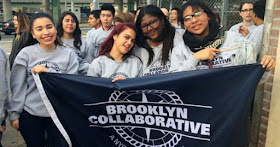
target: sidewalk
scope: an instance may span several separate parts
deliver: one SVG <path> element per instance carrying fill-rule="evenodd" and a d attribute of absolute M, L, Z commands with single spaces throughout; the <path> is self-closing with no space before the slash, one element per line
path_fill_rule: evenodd
<path fill-rule="evenodd" d="M 16 147 L 17 145 L 17 131 L 13 128 L 11 126 L 9 121 L 7 119 L 6 124 L 6 131 L 3 133 L 2 142 L 3 147 Z M 18 134 L 18 146 L 21 147 L 26 147 L 26 145 L 19 131 Z"/>

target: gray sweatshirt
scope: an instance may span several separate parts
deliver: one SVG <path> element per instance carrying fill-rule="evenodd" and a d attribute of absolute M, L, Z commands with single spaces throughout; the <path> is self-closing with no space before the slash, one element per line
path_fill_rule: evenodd
<path fill-rule="evenodd" d="M 253 24 L 249 25 L 245 25 L 243 23 L 242 21 L 241 23 L 239 23 L 235 25 L 232 26 L 229 30 L 229 31 L 233 31 L 234 32 L 239 33 L 239 28 L 242 24 L 243 25 L 246 27 L 247 27 L 247 28 L 249 31 L 250 32 L 254 30 L 257 26 Z M 241 34 L 239 35 L 243 37 L 243 35 Z"/>
<path fill-rule="evenodd" d="M 0 48 L 0 88 L 1 86 L 0 91 L 0 124 L 1 124 L 5 117 L 4 107 L 6 99 L 7 101 L 8 99 L 8 90 L 7 73 L 6 75 L 7 67 L 7 58 L 8 60 L 6 53 L 2 48 L 1 46 Z"/>
<path fill-rule="evenodd" d="M 116 61 L 111 57 L 107 55 L 103 55 L 93 60 L 93 61 L 89 67 L 88 74 L 86 75 L 90 76 L 101 77 L 114 79 L 114 78 L 118 77 L 133 78 L 138 77 L 141 75 L 142 69 L 142 64 L 141 60 L 137 57 L 132 55 L 126 59 L 121 62 L 118 62 Z"/>
<path fill-rule="evenodd" d="M 88 43 L 90 46 L 90 51 L 92 55 L 93 59 L 97 57 L 98 56 L 103 43 L 109 35 L 113 29 L 114 28 L 113 26 L 107 31 L 103 30 L 103 27 L 101 27 L 98 29 L 93 32 L 95 33 L 91 33 L 89 37 L 89 41 Z"/>
<path fill-rule="evenodd" d="M 74 38 L 70 39 L 66 39 L 62 37 L 61 40 L 63 42 L 63 46 L 64 46 L 69 49 L 70 49 L 75 52 L 78 58 L 79 63 L 79 67 L 78 74 L 86 75 L 88 68 L 89 65 L 92 61 L 93 60 L 92 57 L 89 52 L 89 47 L 85 39 L 81 38 L 82 42 L 82 46 L 81 44 L 80 49 L 77 49 L 74 45 Z"/>
<path fill-rule="evenodd" d="M 149 55 L 146 49 L 142 48 L 136 47 L 135 51 L 135 55 L 139 57 L 142 60 L 143 64 L 143 76 L 147 76 L 152 75 L 169 73 L 170 65 L 170 60 L 164 65 L 163 66 L 162 59 L 162 50 L 163 44 L 160 45 L 156 47 L 152 47 L 154 52 L 154 56 L 153 60 L 150 65 L 147 65 L 149 59 Z M 183 42 L 182 36 L 178 33 L 176 32 L 174 37 L 173 40 L 174 40 L 173 44 L 174 48 L 181 42 Z M 169 56 L 171 56 L 171 52 L 170 51 Z"/>
<path fill-rule="evenodd" d="M 246 36 L 246 40 L 247 39 L 255 43 L 257 48 L 257 52 L 260 53 L 262 46 L 262 41 L 264 28 L 264 24 L 258 26 Z M 258 55 L 259 57 L 259 54 Z"/>
<path fill-rule="evenodd" d="M 87 42 L 90 42 L 90 38 L 92 35 L 91 34 L 97 29 L 93 28 L 92 29 L 88 31 L 86 39 Z"/>
<path fill-rule="evenodd" d="M 171 64 L 170 71 L 173 72 L 186 71 L 200 69 L 209 69 L 211 65 L 213 69 L 214 68 L 225 67 L 231 66 L 247 64 L 255 63 L 256 61 L 256 57 L 258 53 L 257 53 L 255 44 L 252 43 L 243 37 L 240 37 L 239 33 L 228 31 L 225 41 L 219 49 L 225 52 L 219 53 L 214 57 L 214 59 L 208 63 L 208 61 L 199 60 L 197 59 L 193 56 L 193 52 L 188 48 L 190 47 L 185 46 L 184 42 L 181 43 L 173 50 L 171 58 Z"/>
<path fill-rule="evenodd" d="M 37 65 L 41 65 L 46 67 L 50 69 L 49 73 L 50 72 L 62 73 L 73 74 L 77 74 L 79 65 L 79 63 L 77 59 L 77 55 L 72 51 L 61 46 L 57 45 L 56 49 L 52 51 L 47 51 L 41 48 L 38 43 L 33 45 L 23 48 L 21 52 L 17 55 L 11 73 L 11 77 L 10 82 L 11 86 L 12 98 L 8 109 L 10 120 L 15 120 L 19 118 L 21 113 L 23 109 L 32 115 L 42 117 L 50 117 L 50 116 L 44 104 L 36 87 L 34 80 L 32 76 L 32 68 Z"/>

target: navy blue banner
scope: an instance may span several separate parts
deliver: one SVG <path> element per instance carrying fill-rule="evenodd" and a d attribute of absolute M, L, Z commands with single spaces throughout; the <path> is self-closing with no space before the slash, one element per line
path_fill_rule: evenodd
<path fill-rule="evenodd" d="M 48 98 L 51 104 L 49 107 L 47 100 L 45 99 L 45 103 L 51 113 L 53 108 L 56 113 L 51 115 L 53 119 L 70 144 L 76 147 L 109 147 L 116 146 L 120 147 L 139 146 L 153 146 L 170 147 L 177 146 L 181 147 L 185 146 L 192 147 L 226 147 L 244 145 L 248 143 L 248 122 L 254 93 L 257 85 L 265 70 L 258 64 L 249 65 L 225 68 L 184 72 L 151 76 L 122 80 L 112 83 L 110 79 L 72 75 L 45 73 L 41 74 L 40 77 L 46 95 L 39 89 L 43 99 Z"/>

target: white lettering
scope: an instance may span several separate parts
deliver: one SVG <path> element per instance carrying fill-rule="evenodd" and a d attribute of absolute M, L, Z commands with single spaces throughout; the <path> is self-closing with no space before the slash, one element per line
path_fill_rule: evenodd
<path fill-rule="evenodd" d="M 135 115 L 135 120 L 136 124 L 144 124 L 145 123 L 144 118 L 144 116 L 140 115 Z"/>
<path fill-rule="evenodd" d="M 126 114 L 127 113 L 126 108 L 126 106 L 124 105 L 117 105 L 117 113 L 120 114 Z"/>
<path fill-rule="evenodd" d="M 173 118 L 168 118 L 166 124 L 167 129 L 168 128 L 173 127 L 171 128 L 176 129 L 176 127 L 175 122 Z"/>
<path fill-rule="evenodd" d="M 139 105 L 137 108 L 138 112 L 141 114 L 147 114 L 148 111 L 146 106 L 142 105 Z"/>
<path fill-rule="evenodd" d="M 116 114 L 116 107 L 113 105 L 108 105 L 107 104 L 106 109 L 108 115 L 112 114 Z"/>
<path fill-rule="evenodd" d="M 108 117 L 104 116 L 105 115 L 101 115 L 98 117 L 98 121 L 100 124 L 104 124 L 108 123 Z"/>
<path fill-rule="evenodd" d="M 187 108 L 181 109 L 183 108 L 177 108 L 177 116 L 178 118 L 182 118 L 187 119 Z M 184 110 L 184 111 L 183 112 L 183 110 Z"/>
<path fill-rule="evenodd" d="M 165 107 L 170 117 L 173 117 L 173 114 L 175 110 L 175 107 L 171 107 L 171 108 L 167 106 Z"/>
<path fill-rule="evenodd" d="M 135 124 L 135 121 L 132 115 L 126 115 L 125 122 L 126 123 L 130 123 Z"/>
<path fill-rule="evenodd" d="M 201 128 L 201 133 L 202 135 L 206 135 L 210 136 L 210 124 L 206 124 L 202 123 Z"/>
<path fill-rule="evenodd" d="M 190 122 L 190 126 L 191 132 L 197 134 L 200 128 L 201 123 L 195 123 L 191 121 Z"/>
<path fill-rule="evenodd" d="M 158 114 L 157 110 L 156 112 L 157 106 L 148 106 L 148 114 L 152 115 L 155 114 L 153 115 L 158 115 Z"/>
<path fill-rule="evenodd" d="M 156 116 L 156 126 L 158 126 L 165 127 L 165 122 L 164 124 L 165 118 L 164 117 L 160 117 Z"/>
<path fill-rule="evenodd" d="M 93 115 L 94 116 L 90 116 L 88 119 L 91 123 L 96 124 L 99 122 L 95 120 L 97 120 L 97 117 Z"/>
<path fill-rule="evenodd" d="M 133 105 L 128 105 L 127 108 L 127 112 L 131 114 L 135 114 L 137 111 L 136 107 Z"/>
<path fill-rule="evenodd" d="M 163 106 L 159 106 L 159 114 L 162 116 L 167 116 L 167 112 L 166 114 L 163 110 Z"/>
<path fill-rule="evenodd" d="M 145 120 L 146 124 L 150 125 L 154 125 L 155 123 L 155 118 L 149 115 L 145 117 Z"/>

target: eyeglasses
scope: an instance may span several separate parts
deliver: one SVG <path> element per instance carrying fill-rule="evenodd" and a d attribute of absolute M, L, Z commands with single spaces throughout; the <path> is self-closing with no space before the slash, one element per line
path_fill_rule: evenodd
<path fill-rule="evenodd" d="M 156 20 L 152 20 L 147 24 L 143 24 L 145 25 L 140 26 L 142 30 L 148 30 L 148 26 L 152 27 L 152 28 L 157 26 L 158 23 L 157 23 L 159 19 L 154 19 Z"/>
<path fill-rule="evenodd" d="M 251 9 L 244 9 L 240 11 L 242 12 L 253 12 L 253 11 L 252 7 Z"/>
<path fill-rule="evenodd" d="M 193 17 L 196 17 L 194 18 L 198 19 L 204 14 L 204 10 L 201 10 L 197 12 L 192 15 L 188 15 L 184 17 L 184 21 L 187 23 L 191 23 Z"/>

